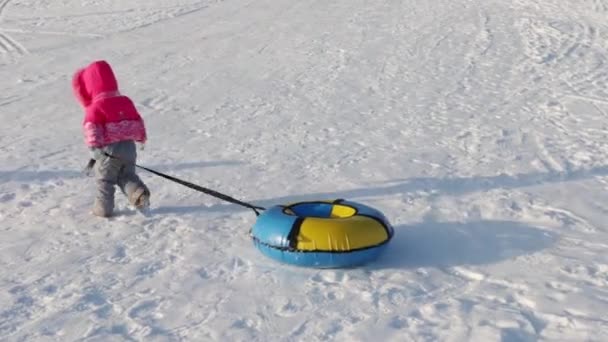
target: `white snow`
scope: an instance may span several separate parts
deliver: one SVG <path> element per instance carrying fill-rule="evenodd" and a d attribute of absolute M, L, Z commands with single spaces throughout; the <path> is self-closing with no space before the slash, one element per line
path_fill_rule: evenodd
<path fill-rule="evenodd" d="M 608 334 L 608 0 L 427 1 L 373 0 L 298 1 L 294 0 L 86 0 L 2 0 L 0 12 L 0 341 L 607 341 Z M 309 199 L 347 198 L 380 208 L 395 226 L 397 232 L 386 254 L 375 263 L 349 270 L 315 270 L 284 265 L 260 255 L 247 235 L 256 218 L 251 212 L 141 172 L 153 192 L 151 217 L 133 214 L 123 197 L 117 196 L 120 216 L 107 220 L 91 216 L 94 182 L 80 173 L 88 158 L 81 134 L 82 112 L 71 93 L 70 80 L 74 70 L 96 59 L 107 59 L 114 67 L 124 92 L 136 102 L 146 121 L 150 139 L 139 163 L 263 206 Z"/>

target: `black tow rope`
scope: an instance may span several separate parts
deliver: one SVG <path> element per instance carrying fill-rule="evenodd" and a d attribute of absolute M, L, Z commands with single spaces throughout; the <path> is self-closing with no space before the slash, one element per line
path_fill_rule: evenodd
<path fill-rule="evenodd" d="M 189 188 L 206 194 L 215 197 L 224 201 L 244 207 L 253 210 L 257 217 L 260 215 L 259 211 L 266 210 L 266 208 L 258 206 L 253 205 L 239 200 L 211 189 L 200 186 L 187 181 L 182 180 L 172 176 L 165 174 L 137 164 L 136 163 L 132 163 L 135 167 L 142 169 L 158 176 L 174 182 Z M 119 160 L 126 162 L 121 158 L 111 155 L 105 151 L 104 153 L 107 157 Z"/>

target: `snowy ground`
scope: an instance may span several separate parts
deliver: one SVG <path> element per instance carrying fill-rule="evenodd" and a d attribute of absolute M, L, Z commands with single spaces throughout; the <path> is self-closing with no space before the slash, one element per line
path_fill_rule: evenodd
<path fill-rule="evenodd" d="M 0 12 L 0 341 L 482 341 L 607 341 L 608 333 L 608 0 L 425 1 L 379 0 L 298 1 L 294 0 L 52 0 L 1 0 Z M 150 140 L 139 162 L 263 206 L 305 199 L 345 198 L 366 203 L 383 211 L 396 227 L 396 235 L 383 259 L 366 267 L 348 270 L 310 270 L 282 265 L 262 256 L 252 245 L 247 233 L 256 217 L 250 212 L 143 173 L 153 192 L 152 217 L 135 216 L 119 196 L 120 216 L 107 220 L 91 217 L 93 182 L 79 173 L 88 158 L 80 132 L 82 112 L 71 95 L 70 78 L 76 68 L 101 57 L 113 63 L 124 93 L 134 98 L 147 122 Z"/>

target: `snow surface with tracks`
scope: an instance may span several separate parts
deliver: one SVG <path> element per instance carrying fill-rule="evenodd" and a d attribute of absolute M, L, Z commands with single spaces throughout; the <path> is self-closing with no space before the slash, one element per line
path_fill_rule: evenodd
<path fill-rule="evenodd" d="M 0 8 L 0 341 L 608 341 L 608 0 L 424 1 L 382 0 L 297 1 L 293 0 L 82 0 L 2 0 Z M 123 91 L 136 102 L 146 121 L 150 139 L 139 163 L 263 206 L 303 200 L 345 198 L 366 203 L 383 211 L 395 226 L 396 234 L 383 258 L 364 267 L 344 270 L 318 270 L 285 266 L 262 256 L 253 246 L 247 233 L 255 220 L 253 213 L 142 172 L 153 193 L 150 217 L 133 214 L 123 197 L 117 196 L 119 215 L 108 220 L 91 216 L 94 182 L 79 172 L 89 158 L 81 136 L 82 111 L 71 95 L 70 80 L 74 70 L 96 59 L 107 59 L 114 67 Z"/>

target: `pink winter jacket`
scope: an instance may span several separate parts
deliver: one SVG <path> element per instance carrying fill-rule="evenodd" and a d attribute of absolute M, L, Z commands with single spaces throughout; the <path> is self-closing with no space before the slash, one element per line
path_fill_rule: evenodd
<path fill-rule="evenodd" d="M 147 139 L 145 125 L 134 104 L 128 97 L 119 94 L 117 81 L 109 64 L 104 61 L 95 61 L 85 68 L 77 71 L 73 78 L 72 83 L 74 94 L 86 110 L 83 126 L 85 141 L 88 146 L 98 148 L 120 141 L 129 140 L 145 143 Z"/>

